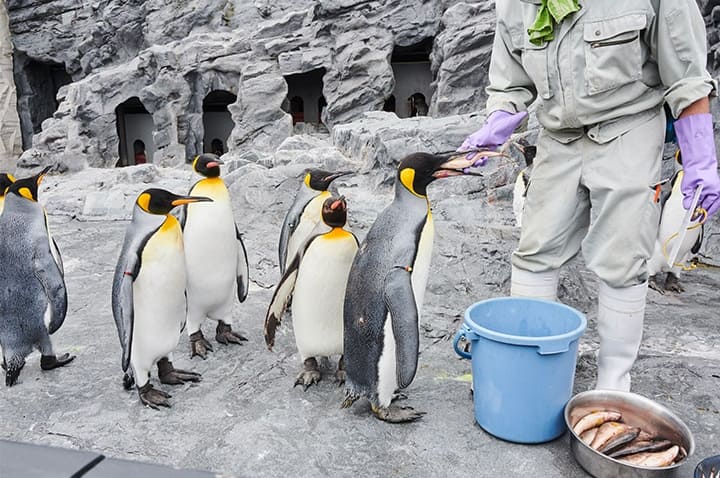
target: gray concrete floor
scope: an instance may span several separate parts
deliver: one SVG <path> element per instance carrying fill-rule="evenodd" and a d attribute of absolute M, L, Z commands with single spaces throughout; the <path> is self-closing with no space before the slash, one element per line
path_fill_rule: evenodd
<path fill-rule="evenodd" d="M 476 300 L 508 294 L 509 270 L 508 255 L 518 238 L 505 209 L 502 221 L 486 207 L 458 201 L 443 189 L 434 204 L 437 232 L 433 268 L 421 324 L 421 352 L 417 376 L 407 391 L 409 404 L 428 413 L 413 424 L 391 425 L 374 419 L 362 403 L 349 410 L 339 409 L 344 393 L 332 381 L 332 366 L 327 363 L 325 380 L 306 392 L 292 386 L 301 366 L 294 345 L 291 321 L 286 320 L 279 332 L 274 353 L 266 349 L 261 335 L 264 316 L 277 276 L 275 253 L 279 224 L 290 194 L 271 207 L 269 226 L 260 226 L 262 213 L 236 214 L 250 254 L 252 287 L 248 300 L 235 308 L 234 326 L 250 339 L 244 346 L 218 346 L 207 360 L 189 359 L 187 337 L 182 337 L 175 356 L 175 366 L 203 373 L 202 383 L 177 387 L 160 386 L 172 394 L 172 409 L 157 411 L 140 406 L 136 392 L 125 392 L 121 385 L 120 350 L 110 306 L 111 281 L 126 222 L 80 222 L 64 217 L 52 217 L 51 227 L 64 256 L 70 308 L 64 326 L 53 336 L 57 352 L 73 352 L 78 358 L 66 368 L 42 373 L 37 352 L 31 356 L 15 388 L 0 387 L 0 437 L 14 440 L 98 451 L 108 456 L 243 476 L 479 476 L 568 478 L 586 476 L 571 454 L 568 434 L 550 443 L 529 446 L 504 442 L 483 431 L 474 421 L 468 383 L 458 379 L 469 372 L 469 363 L 457 358 L 450 343 L 466 307 Z M 688 291 L 683 295 L 650 293 L 643 346 L 634 373 L 633 390 L 670 407 L 687 422 L 694 434 L 698 447 L 685 468 L 687 477 L 701 458 L 720 453 L 720 344 L 718 276 L 715 271 L 694 271 L 683 278 Z M 574 389 L 578 392 L 594 386 L 596 340 L 593 279 L 579 262 L 562 274 L 561 299 L 588 314 L 589 326 L 582 342 Z M 348 194 L 351 212 L 360 199 L 373 206 L 374 213 L 357 214 L 353 225 L 361 238 L 374 215 L 390 198 L 389 188 L 376 197 L 361 196 L 349 182 L 341 192 Z M 258 199 L 248 191 L 237 207 Z M 213 336 L 213 324 L 205 323 L 205 336 Z"/>

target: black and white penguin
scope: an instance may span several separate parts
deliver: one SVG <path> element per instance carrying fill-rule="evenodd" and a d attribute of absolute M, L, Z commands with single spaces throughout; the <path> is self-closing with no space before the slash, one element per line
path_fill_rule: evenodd
<path fill-rule="evenodd" d="M 267 312 L 264 329 L 265 339 L 269 350 L 274 346 L 275 332 L 280 323 L 286 306 L 294 292 L 292 314 L 293 326 L 297 348 L 305 368 L 297 377 L 295 385 L 302 385 L 305 390 L 312 384 L 319 382 L 321 376 L 317 358 L 341 354 L 335 379 L 342 384 L 345 379 L 343 364 L 343 305 L 349 270 L 358 249 L 358 238 L 344 228 L 347 218 L 347 206 L 344 198 L 330 197 L 323 202 L 321 215 L 323 223 L 331 230 L 312 235 L 290 263 L 277 287 Z"/>
<path fill-rule="evenodd" d="M 212 347 L 202 334 L 201 325 L 206 317 L 217 321 L 215 339 L 222 344 L 240 344 L 247 339 L 234 331 L 230 325 L 235 297 L 242 303 L 246 299 L 249 287 L 249 269 L 246 251 L 235 221 L 229 193 L 220 175 L 220 167 L 223 163 L 216 155 L 207 153 L 196 157 L 192 169 L 205 178 L 195 183 L 188 194 L 212 198 L 212 203 L 190 204 L 185 208 L 182 225 L 184 237 L 188 276 L 188 291 L 187 331 L 190 338 L 191 356 L 199 355 L 204 359 Z"/>
<path fill-rule="evenodd" d="M 37 202 L 39 185 L 50 167 L 35 176 L 18 180 L 12 183 L 7 190 L 3 212 L 0 216 L 0 293 L 0 344 L 3 354 L 3 367 L 6 372 L 6 385 L 11 386 L 16 383 L 27 356 L 36 348 L 41 352 L 41 369 L 48 370 L 63 366 L 75 359 L 67 353 L 58 357 L 54 353 L 50 337 L 63 324 L 67 310 L 67 298 L 62 265 L 57 247 L 49 233 L 47 217 L 44 208 Z"/>
<path fill-rule="evenodd" d="M 525 166 L 518 174 L 514 185 L 513 196 L 513 211 L 517 228 L 522 226 L 522 217 L 525 201 L 530 183 L 530 179 L 532 172 L 533 163 L 536 152 L 536 147 L 523 140 L 519 140 L 512 145 L 520 150 L 525 160 Z"/>
<path fill-rule="evenodd" d="M 360 247 L 350 271 L 344 304 L 344 354 L 346 374 L 346 397 L 342 407 L 348 407 L 361 396 L 368 399 L 377 418 L 391 422 L 402 422 L 415 420 L 423 414 L 410 408 L 391 405 L 395 392 L 410 385 L 416 373 L 419 343 L 418 321 L 429 272 L 434 232 L 433 222 L 426 188 L 436 179 L 473 173 L 469 169 L 474 161 L 461 156 L 456 158 L 415 152 L 400 162 L 396 179 L 394 200 L 377 218 Z M 493 152 L 481 152 L 485 157 L 498 156 Z"/>
<path fill-rule="evenodd" d="M 171 351 L 176 347 L 185 324 L 186 304 L 186 266 L 182 232 L 179 221 L 169 213 L 174 207 L 197 202 L 210 202 L 209 198 L 176 195 L 166 190 L 153 188 L 143 191 L 136 200 L 131 223 L 127 228 L 124 242 L 115 272 L 112 291 L 112 309 L 122 349 L 122 369 L 125 373 L 124 384 L 127 390 L 135 383 L 142 403 L 153 408 L 161 406 L 169 407 L 169 394 L 154 388 L 149 381 L 151 368 L 157 363 L 160 383 L 176 385 L 189 381 L 196 382 L 200 380 L 199 374 L 173 368 Z"/>
<path fill-rule="evenodd" d="M 683 196 L 681 185 L 684 174 L 681 162 L 681 155 L 676 155 L 677 169 L 669 184 L 669 192 L 662 193 L 658 198 L 662 208 L 659 228 L 652 256 L 648 262 L 649 286 L 660 293 L 667 291 L 680 292 L 685 291 L 678 279 L 683 266 L 688 266 L 692 254 L 696 254 L 701 248 L 704 227 L 698 223 L 703 219 L 701 218 L 692 221 L 679 248 L 675 263 L 672 267 L 667 264 L 668 256 L 676 244 L 686 210 L 683 206 Z M 663 273 L 667 274 L 663 286 L 659 284 Z"/>
<path fill-rule="evenodd" d="M 16 180 L 13 176 L 7 173 L 0 173 L 0 215 L 4 208 L 5 195 L 9 186 Z"/>
<path fill-rule="evenodd" d="M 281 274 L 285 273 L 286 266 L 295 256 L 298 250 L 315 229 L 317 225 L 321 224 L 321 210 L 323 202 L 331 195 L 328 189 L 333 180 L 352 173 L 348 172 L 330 172 L 318 169 L 310 169 L 305 174 L 294 200 L 284 219 L 279 242 L 279 262 Z"/>

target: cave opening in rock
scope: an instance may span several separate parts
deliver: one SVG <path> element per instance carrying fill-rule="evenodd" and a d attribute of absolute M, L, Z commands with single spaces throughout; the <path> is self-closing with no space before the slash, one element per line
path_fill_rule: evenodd
<path fill-rule="evenodd" d="M 287 101 L 285 101 L 283 109 L 293 117 L 293 124 L 302 123 L 313 123 L 318 124 L 322 123 L 322 111 L 327 105 L 326 101 L 323 95 L 323 78 L 326 72 L 325 68 L 320 68 L 303 73 L 288 75 L 284 77 L 287 83 L 288 87 Z"/>
<path fill-rule="evenodd" d="M 214 90 L 207 94 L 203 101 L 203 126 L 204 130 L 203 143 L 203 152 L 208 153 L 213 153 L 219 156 L 228 151 L 227 141 L 235 125 L 227 106 L 236 102 L 237 98 L 235 94 L 224 90 Z"/>
<path fill-rule="evenodd" d="M 433 46 L 433 37 L 425 39 L 418 43 L 405 46 L 395 45 L 391 58 L 391 65 L 395 81 L 395 86 L 392 96 L 392 105 L 389 104 L 387 99 L 383 108 L 384 111 L 394 111 L 400 119 L 415 116 L 426 116 L 428 112 L 428 106 L 430 102 L 432 75 L 429 56 Z M 395 109 L 385 109 L 392 107 Z"/>
<path fill-rule="evenodd" d="M 41 131 L 42 122 L 51 117 L 58 109 L 57 93 L 61 87 L 72 82 L 72 78 L 67 72 L 63 64 L 49 61 L 39 61 L 28 57 L 21 52 L 17 52 L 14 58 L 14 73 L 17 92 L 17 104 L 22 136 L 22 147 L 24 151 L 31 147 L 33 135 Z"/>
<path fill-rule="evenodd" d="M 154 145 L 152 136 L 154 128 L 153 119 L 138 97 L 132 97 L 116 107 L 116 122 L 119 141 L 119 160 L 116 166 L 128 166 L 140 164 L 151 163 L 154 151 Z"/>

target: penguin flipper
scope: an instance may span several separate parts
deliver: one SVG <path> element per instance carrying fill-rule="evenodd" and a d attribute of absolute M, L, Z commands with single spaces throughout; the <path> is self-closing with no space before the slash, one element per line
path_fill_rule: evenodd
<path fill-rule="evenodd" d="M 701 247 L 703 242 L 704 230 L 704 222 L 701 226 L 700 234 L 699 234 L 697 239 L 694 245 L 693 245 L 691 249 L 691 253 L 696 254 L 698 253 Z"/>
<path fill-rule="evenodd" d="M 247 253 L 240 233 L 237 225 L 235 225 L 236 237 L 238 244 L 238 254 L 236 274 L 238 298 L 240 302 L 244 302 L 247 296 L 249 288 L 249 267 Z"/>
<path fill-rule="evenodd" d="M 122 349 L 122 370 L 126 372 L 129 367 L 132 344 L 132 338 L 134 323 L 134 307 L 133 284 L 139 272 L 140 266 L 140 262 L 137 254 L 133 253 L 128 253 L 125 257 L 125 261 L 119 264 L 116 270 L 113 286 L 112 306 L 114 319 L 115 321 Z"/>
<path fill-rule="evenodd" d="M 48 326 L 48 333 L 52 334 L 59 329 L 64 321 L 67 311 L 67 294 L 63 277 L 60 268 L 52 255 L 46 249 L 44 252 L 36 253 L 33 258 L 34 274 L 43 287 L 50 306 L 50 322 Z"/>
<path fill-rule="evenodd" d="M 392 321 L 392 329 L 396 344 L 396 368 L 398 388 L 404 388 L 410 385 L 416 374 L 419 345 L 418 312 L 411 281 L 411 275 L 407 270 L 398 267 L 390 271 L 385 277 L 384 290 L 384 300 Z"/>
<path fill-rule="evenodd" d="M 52 239 L 52 243 L 54 250 L 54 254 L 53 254 L 61 274 L 64 278 L 64 265 L 60 251 L 54 238 L 50 238 Z"/>
<path fill-rule="evenodd" d="M 273 349 L 276 329 L 281 324 L 281 320 L 290 298 L 294 290 L 296 279 L 298 274 L 301 257 L 301 253 L 298 253 L 288 267 L 282 277 L 276 288 L 267 312 L 264 327 L 264 337 L 269 350 Z"/>

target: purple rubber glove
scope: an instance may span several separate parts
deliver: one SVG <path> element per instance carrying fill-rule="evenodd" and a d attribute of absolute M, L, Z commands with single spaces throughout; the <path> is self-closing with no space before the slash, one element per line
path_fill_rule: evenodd
<path fill-rule="evenodd" d="M 674 125 L 679 146 L 681 153 L 684 175 L 681 185 L 684 199 L 682 204 L 686 210 L 690 207 L 697 185 L 702 184 L 703 188 L 698 205 L 706 210 L 710 218 L 720 207 L 720 182 L 714 138 L 712 118 L 711 114 L 706 114 L 695 114 L 684 117 L 675 121 Z"/>
<path fill-rule="evenodd" d="M 498 110 L 489 115 L 481 129 L 468 136 L 457 151 L 466 151 L 466 150 L 483 148 L 494 150 L 505 143 L 514 131 L 527 116 L 527 112 L 523 111 L 518 113 L 510 113 L 506 111 Z M 477 160 L 473 166 L 484 166 L 487 161 L 487 157 L 482 157 Z M 477 153 L 473 152 L 466 155 L 467 159 L 472 159 Z"/>

